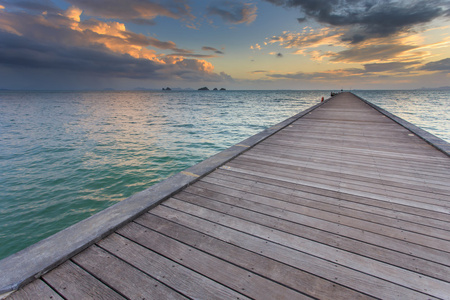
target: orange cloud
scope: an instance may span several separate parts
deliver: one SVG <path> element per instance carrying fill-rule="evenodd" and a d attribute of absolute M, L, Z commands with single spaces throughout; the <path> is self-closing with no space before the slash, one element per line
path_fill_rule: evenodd
<path fill-rule="evenodd" d="M 80 22 L 80 17 L 82 13 L 82 10 L 76 7 L 73 6 L 66 10 L 65 15 L 67 18 L 76 22 Z"/>
<path fill-rule="evenodd" d="M 342 46 L 348 44 L 341 41 L 344 32 L 338 29 L 325 28 L 321 28 L 316 30 L 310 27 L 304 27 L 302 32 L 298 33 L 286 31 L 278 36 L 273 36 L 269 39 L 269 43 L 276 43 L 285 48 L 298 48 L 301 50 L 308 48 L 316 48 L 322 46 L 326 46 L 330 45 L 337 46 Z M 301 51 L 297 51 L 298 55 Z"/>
<path fill-rule="evenodd" d="M 148 0 L 144 1 L 138 0 L 119 1 L 101 0 L 92 1 L 80 0 L 66 0 L 74 6 L 83 9 L 89 16 L 99 16 L 103 18 L 126 20 L 140 24 L 153 24 L 153 19 L 159 16 L 169 17 L 175 19 L 192 19 L 196 18 L 190 12 L 191 8 L 182 0 L 176 0 L 156 1 Z"/>
<path fill-rule="evenodd" d="M 82 17 L 83 11 L 77 7 L 73 6 L 64 11 L 51 11 L 40 15 L 12 12 L 0 10 L 0 35 L 4 44 L 0 51 L 0 62 L 10 67 L 16 65 L 22 67 L 61 70 L 77 72 L 87 72 L 91 74 L 107 74 L 112 77 L 166 79 L 179 79 L 191 81 L 233 81 L 231 77 L 225 73 L 215 74 L 213 64 L 197 57 L 211 57 L 211 55 L 197 54 L 189 50 L 179 48 L 173 41 L 164 41 L 128 30 L 124 23 L 112 21 L 104 21 L 93 18 L 86 19 Z M 158 53 L 158 50 L 167 50 L 173 53 Z"/>

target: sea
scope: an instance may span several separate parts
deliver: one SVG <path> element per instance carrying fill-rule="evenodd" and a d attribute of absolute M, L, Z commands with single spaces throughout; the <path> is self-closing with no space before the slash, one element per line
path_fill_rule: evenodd
<path fill-rule="evenodd" d="M 0 91 L 0 260 L 96 213 L 265 129 L 329 97 L 330 91 L 278 91 L 271 91 L 28 91 Z M 450 142 L 450 91 L 416 90 L 401 91 L 361 90 L 353 93 Z"/>

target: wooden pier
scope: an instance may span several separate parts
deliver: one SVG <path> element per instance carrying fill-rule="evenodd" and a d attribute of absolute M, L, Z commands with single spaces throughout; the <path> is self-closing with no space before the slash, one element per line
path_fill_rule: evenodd
<path fill-rule="evenodd" d="M 249 299 L 349 299 L 372 298 L 395 299 L 450 299 L 450 161 L 448 144 L 395 117 L 384 114 L 351 93 L 342 93 L 236 146 L 202 165 L 187 170 L 174 177 L 171 182 L 188 179 L 178 187 L 162 191 L 153 189 L 140 195 L 141 203 L 153 195 L 158 198 L 146 207 L 142 204 L 127 217 L 91 236 L 91 241 L 80 240 L 80 245 L 61 254 L 48 254 L 34 270 L 11 275 L 3 275 L 33 263 L 33 253 L 48 252 L 62 237 L 55 238 L 0 262 L 0 283 L 19 290 L 9 295 L 9 299 L 87 299 L 91 298 L 118 299 Z M 69 229 L 64 234 L 67 244 L 58 245 L 64 248 L 72 243 Z M 120 213 L 107 220 L 116 220 Z M 81 225 L 72 230 L 81 232 Z M 88 232 L 92 226 L 83 225 Z"/>

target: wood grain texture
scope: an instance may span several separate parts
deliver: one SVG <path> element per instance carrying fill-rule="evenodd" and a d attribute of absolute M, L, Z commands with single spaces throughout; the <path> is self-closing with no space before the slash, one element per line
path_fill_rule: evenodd
<path fill-rule="evenodd" d="M 51 287 L 44 282 L 42 280 L 38 279 L 29 284 L 22 289 L 15 292 L 8 297 L 8 299 L 13 300 L 32 300 L 36 299 L 49 300 L 55 300 L 64 299 L 60 295 L 55 292 Z"/>
<path fill-rule="evenodd" d="M 185 299 L 185 297 L 174 290 L 151 277 L 146 274 L 139 269 L 131 266 L 114 255 L 96 246 L 93 246 L 73 258 L 75 262 L 87 270 L 105 283 L 119 292 L 127 298 L 132 299 Z"/>
<path fill-rule="evenodd" d="M 43 280 L 66 299 L 126 299 L 84 270 L 72 262 L 68 260 L 67 262 L 43 276 Z"/>

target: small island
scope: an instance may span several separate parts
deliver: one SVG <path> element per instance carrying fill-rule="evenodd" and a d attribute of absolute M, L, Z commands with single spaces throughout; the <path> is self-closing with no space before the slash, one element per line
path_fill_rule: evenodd
<path fill-rule="evenodd" d="M 169 87 L 165 88 L 162 88 L 163 92 L 165 89 L 167 91 L 171 91 L 171 88 Z"/>
<path fill-rule="evenodd" d="M 209 91 L 209 88 L 207 87 L 203 87 L 198 89 L 200 92 L 200 90 L 205 91 Z M 220 88 L 220 91 L 224 91 L 227 89 L 223 88 Z M 213 91 L 217 91 L 219 90 L 218 88 L 214 88 Z"/>

